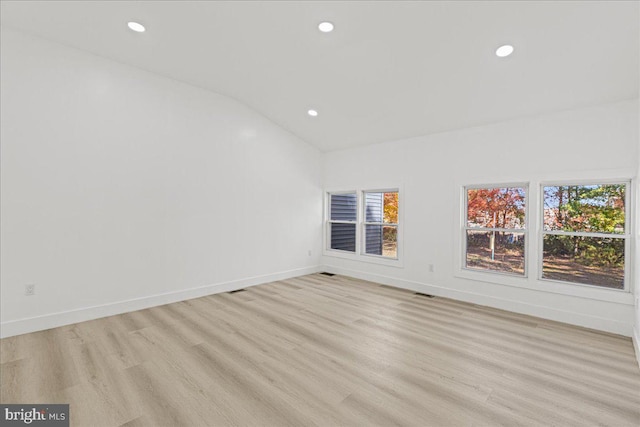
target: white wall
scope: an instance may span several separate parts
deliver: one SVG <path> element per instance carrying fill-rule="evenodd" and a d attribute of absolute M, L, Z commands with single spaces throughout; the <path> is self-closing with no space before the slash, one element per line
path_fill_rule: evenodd
<path fill-rule="evenodd" d="M 530 264 L 530 278 L 514 286 L 490 283 L 479 279 L 490 275 L 479 273 L 470 278 L 460 277 L 454 261 L 461 258 L 457 245 L 460 221 L 460 195 L 462 185 L 529 181 L 531 185 L 529 200 L 532 208 L 536 205 L 539 182 L 552 179 L 611 178 L 633 178 L 637 167 L 638 151 L 638 101 L 632 100 L 613 104 L 426 136 L 326 154 L 324 164 L 324 184 L 326 190 L 374 189 L 402 185 L 401 208 L 404 212 L 404 259 L 402 268 L 380 265 L 323 255 L 323 262 L 327 270 L 421 291 L 628 335 L 632 334 L 634 311 L 632 294 L 570 285 L 560 285 L 537 281 L 535 263 Z M 532 224 L 528 249 L 537 253 L 536 224 Z M 434 264 L 435 272 L 428 272 L 428 264 Z"/>
<path fill-rule="evenodd" d="M 315 271 L 319 261 L 322 218 L 320 152 L 233 99 L 8 29 L 3 29 L 1 72 L 1 257 L 1 333 L 6 336 L 86 319 Z M 24 296 L 24 285 L 36 283 L 36 296 Z"/>
<path fill-rule="evenodd" d="M 635 286 L 636 291 L 635 308 L 635 317 L 634 342 L 638 362 L 640 366 L 640 141 L 638 147 L 636 183 L 638 184 L 636 187 L 636 227 L 635 231 L 636 243 L 636 264 L 635 262 L 636 270 L 635 269 L 636 276 Z"/>

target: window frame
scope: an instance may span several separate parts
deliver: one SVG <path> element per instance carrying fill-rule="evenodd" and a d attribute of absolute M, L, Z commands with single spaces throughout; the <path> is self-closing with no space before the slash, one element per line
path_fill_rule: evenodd
<path fill-rule="evenodd" d="M 462 253 L 461 266 L 462 270 L 477 273 L 504 276 L 509 278 L 526 279 L 529 277 L 529 262 L 528 258 L 529 234 L 530 209 L 529 194 L 529 183 L 518 182 L 514 183 L 489 184 L 476 184 L 463 186 L 463 212 L 461 234 L 462 241 L 461 243 Z M 525 208 L 524 229 L 518 229 L 494 228 L 480 227 L 468 227 L 468 190 L 479 189 L 492 189 L 494 188 L 523 188 L 525 193 Z M 471 268 L 467 266 L 467 230 L 484 231 L 492 231 L 518 233 L 524 233 L 524 250 L 523 254 L 524 262 L 524 271 L 522 275 L 513 273 L 491 270 L 487 270 L 475 268 Z"/>
<path fill-rule="evenodd" d="M 400 245 L 400 214 L 401 206 L 400 193 L 399 189 L 387 189 L 385 190 L 361 190 L 361 202 L 362 220 L 360 225 L 361 229 L 361 233 L 360 234 L 362 241 L 360 245 L 360 255 L 370 257 L 387 260 L 398 260 L 400 253 L 399 247 Z M 368 222 L 366 219 L 366 193 L 398 193 L 398 223 Z M 366 225 L 395 226 L 396 228 L 396 257 L 390 257 L 382 255 L 370 254 L 366 252 Z"/>
<path fill-rule="evenodd" d="M 537 215 L 538 217 L 538 266 L 537 279 L 541 281 L 602 290 L 610 292 L 621 292 L 628 293 L 630 292 L 632 248 L 632 226 L 631 209 L 632 197 L 631 193 L 632 189 L 632 184 L 631 180 L 612 179 L 599 179 L 594 179 L 564 180 L 542 181 L 539 184 L 539 207 Z M 554 230 L 544 231 L 544 187 L 553 186 L 616 185 L 625 185 L 625 227 L 624 234 L 589 232 L 570 232 Z M 543 277 L 544 255 L 544 236 L 548 235 L 574 236 L 576 235 L 581 236 L 599 238 L 617 238 L 624 239 L 625 244 L 623 287 L 622 289 L 611 288 L 590 284 L 545 278 Z"/>
<path fill-rule="evenodd" d="M 515 175 L 498 176 L 494 174 L 475 176 L 468 176 L 454 180 L 450 190 L 456 195 L 452 214 L 456 218 L 451 223 L 454 238 L 452 251 L 453 263 L 452 268 L 454 277 L 463 281 L 462 283 L 475 283 L 516 288 L 535 292 L 528 295 L 560 295 L 633 306 L 635 302 L 634 292 L 640 292 L 640 285 L 630 281 L 626 292 L 595 286 L 577 286 L 573 283 L 555 282 L 539 279 L 537 275 L 539 259 L 539 240 L 537 236 L 540 232 L 540 221 L 538 217 L 539 204 L 542 199 L 537 192 L 541 190 L 541 185 L 587 182 L 592 183 L 596 181 L 603 183 L 630 182 L 628 196 L 629 210 L 629 233 L 635 236 L 638 232 L 637 217 L 640 213 L 637 209 L 638 200 L 636 192 L 640 183 L 635 170 L 627 168 L 558 172 L 532 172 Z M 504 183 L 527 182 L 529 190 L 529 223 L 530 237 L 527 246 L 530 265 L 529 278 L 488 273 L 478 270 L 463 269 L 463 247 L 462 230 L 465 198 L 464 193 L 465 186 L 476 186 L 476 183 L 499 183 L 495 186 L 500 186 Z M 634 277 L 640 268 L 632 263 L 627 266 L 629 277 Z M 631 239 L 631 252 L 629 256 L 633 257 L 640 249 L 635 239 Z"/>
<path fill-rule="evenodd" d="M 322 255 L 332 257 L 355 261 L 370 263 L 389 267 L 404 268 L 403 249 L 404 240 L 403 237 L 403 217 L 404 213 L 403 204 L 403 190 L 401 185 L 396 186 L 382 187 L 361 187 L 354 189 L 348 187 L 344 187 L 336 189 L 324 189 L 324 204 L 323 236 L 322 251 Z M 364 224 L 364 205 L 363 196 L 365 192 L 398 192 L 398 200 L 397 251 L 397 258 L 388 257 L 372 254 L 364 254 L 363 234 Z M 332 194 L 351 194 L 355 192 L 357 196 L 356 248 L 355 252 L 331 249 L 330 222 L 330 203 Z"/>
<path fill-rule="evenodd" d="M 334 251 L 346 254 L 355 254 L 358 250 L 358 241 L 359 235 L 358 231 L 359 215 L 359 200 L 360 200 L 357 190 L 349 191 L 327 192 L 327 205 L 326 222 L 325 220 L 326 228 L 325 237 L 326 239 L 325 250 L 330 251 Z M 355 221 L 347 220 L 331 220 L 331 203 L 332 195 L 346 195 L 348 194 L 354 194 L 356 197 L 356 217 Z M 331 224 L 335 223 L 340 224 L 351 224 L 355 225 L 355 246 L 354 251 L 351 251 L 340 249 L 331 248 Z"/>

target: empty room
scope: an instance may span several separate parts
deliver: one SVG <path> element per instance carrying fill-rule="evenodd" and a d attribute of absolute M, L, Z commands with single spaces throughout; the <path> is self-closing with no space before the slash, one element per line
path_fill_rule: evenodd
<path fill-rule="evenodd" d="M 640 1 L 10 1 L 0 0 L 0 426 L 204 426 L 613 426 L 640 427 Z"/>

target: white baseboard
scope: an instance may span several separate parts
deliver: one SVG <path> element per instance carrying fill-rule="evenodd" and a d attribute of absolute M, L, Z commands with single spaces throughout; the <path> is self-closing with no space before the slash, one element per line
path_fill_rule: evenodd
<path fill-rule="evenodd" d="M 54 313 L 40 316 L 9 321 L 0 323 L 0 338 L 4 338 L 27 333 L 44 330 L 80 322 L 124 313 L 200 297 L 234 290 L 271 282 L 314 273 L 321 271 L 320 266 L 313 266 L 265 275 L 252 277 L 194 288 L 101 305 Z"/>
<path fill-rule="evenodd" d="M 339 267 L 324 265 L 323 271 L 339 274 L 373 282 L 457 300 L 547 319 L 631 337 L 633 333 L 633 326 L 624 322 L 562 310 L 554 308 L 524 303 L 517 301 L 454 289 L 418 282 L 401 279 Z"/>
<path fill-rule="evenodd" d="M 632 338 L 634 346 L 636 357 L 639 367 L 640 369 L 640 325 L 637 325 L 634 329 L 634 333 Z"/>

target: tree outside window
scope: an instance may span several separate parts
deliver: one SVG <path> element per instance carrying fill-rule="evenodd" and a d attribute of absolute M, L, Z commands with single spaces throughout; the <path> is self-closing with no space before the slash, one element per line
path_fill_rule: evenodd
<path fill-rule="evenodd" d="M 525 275 L 526 208 L 526 187 L 522 186 L 513 187 L 482 187 L 466 188 L 465 256 L 465 267 L 471 269 L 490 271 L 508 274 Z"/>

